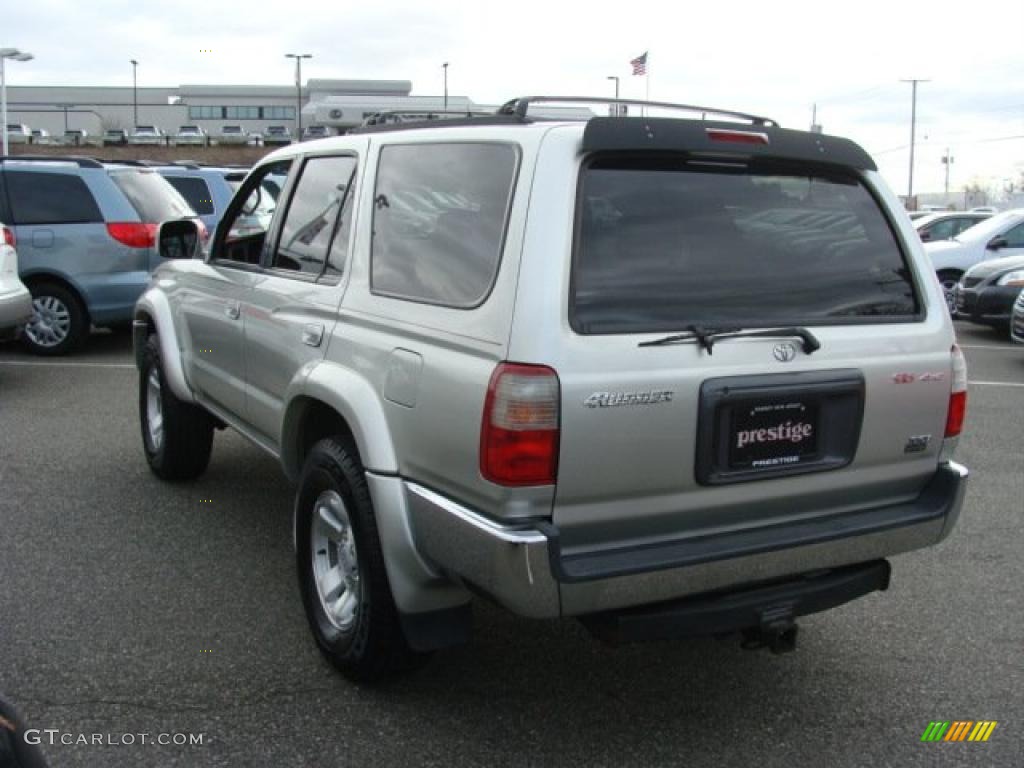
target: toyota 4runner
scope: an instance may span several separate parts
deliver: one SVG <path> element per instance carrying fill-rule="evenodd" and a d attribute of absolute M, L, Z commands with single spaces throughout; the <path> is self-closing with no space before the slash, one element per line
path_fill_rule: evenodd
<path fill-rule="evenodd" d="M 492 116 L 385 125 L 272 152 L 252 170 L 230 204 L 208 252 L 201 255 L 194 221 L 166 221 L 159 230 L 160 267 L 137 305 L 134 325 L 142 438 L 151 470 L 166 480 L 196 479 L 208 465 L 214 429 L 229 425 L 276 458 L 295 485 L 294 544 L 305 611 L 320 649 L 349 677 L 365 680 L 415 666 L 432 650 L 467 639 L 472 594 L 482 595 L 524 617 L 578 617 L 595 635 L 613 641 L 744 631 L 748 642 L 788 651 L 796 640 L 795 619 L 889 587 L 891 555 L 934 545 L 951 533 L 963 501 L 968 471 L 951 460 L 966 410 L 966 372 L 940 286 L 908 218 L 865 152 L 847 139 L 783 129 L 765 117 L 679 105 L 637 104 L 646 116 L 543 120 L 530 105 L 583 99 L 515 99 Z"/>

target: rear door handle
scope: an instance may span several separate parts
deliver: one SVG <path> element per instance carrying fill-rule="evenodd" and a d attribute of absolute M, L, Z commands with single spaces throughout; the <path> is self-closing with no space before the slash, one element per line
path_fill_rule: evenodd
<path fill-rule="evenodd" d="M 324 326 L 320 324 L 307 324 L 303 327 L 302 334 L 302 342 L 307 345 L 313 347 L 318 347 L 322 342 L 324 330 Z"/>
<path fill-rule="evenodd" d="M 228 302 L 224 309 L 225 315 L 230 319 L 238 319 L 240 316 L 240 302 Z"/>

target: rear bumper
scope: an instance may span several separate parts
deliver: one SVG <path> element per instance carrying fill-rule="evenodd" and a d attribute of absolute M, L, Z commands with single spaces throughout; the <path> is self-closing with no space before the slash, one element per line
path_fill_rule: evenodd
<path fill-rule="evenodd" d="M 6 293 L 0 293 L 0 333 L 10 331 L 28 322 L 32 315 L 32 301 L 30 292 L 23 286 Z"/>
<path fill-rule="evenodd" d="M 411 526 L 417 548 L 439 571 L 468 583 L 518 614 L 533 617 L 576 616 L 678 599 L 816 571 L 872 561 L 939 543 L 952 530 L 962 506 L 968 474 L 966 468 L 951 462 L 942 464 L 919 496 L 911 502 L 807 521 L 715 535 L 684 538 L 665 543 L 580 553 L 562 553 L 557 527 L 544 522 L 516 526 L 498 523 L 414 483 L 405 482 Z"/>

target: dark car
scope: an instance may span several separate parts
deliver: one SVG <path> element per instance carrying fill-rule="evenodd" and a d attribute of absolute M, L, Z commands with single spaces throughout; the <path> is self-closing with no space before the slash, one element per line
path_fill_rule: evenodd
<path fill-rule="evenodd" d="M 1004 328 L 1009 325 L 1014 303 L 1024 286 L 1024 255 L 1017 255 L 983 261 L 968 270 L 954 289 L 957 316 L 975 323 Z"/>
<path fill-rule="evenodd" d="M 914 226 L 923 242 L 952 239 L 964 231 L 986 219 L 991 217 L 992 213 L 971 211 L 962 212 L 948 212 L 930 213 L 914 220 Z"/>

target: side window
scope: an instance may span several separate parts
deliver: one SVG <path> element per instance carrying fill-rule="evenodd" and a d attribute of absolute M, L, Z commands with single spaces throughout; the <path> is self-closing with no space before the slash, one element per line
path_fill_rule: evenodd
<path fill-rule="evenodd" d="M 56 173 L 7 171 L 6 175 L 8 196 L 14 225 L 85 223 L 103 222 L 103 218 L 90 191 L 84 181 L 76 175 Z"/>
<path fill-rule="evenodd" d="M 952 219 L 946 219 L 937 222 L 931 226 L 927 230 L 931 240 L 945 240 L 955 236 L 955 227 L 958 220 Z"/>
<path fill-rule="evenodd" d="M 260 167 L 241 184 L 224 218 L 218 226 L 213 253 L 214 260 L 243 263 L 256 265 L 260 263 L 267 232 L 271 224 L 279 197 L 287 179 L 291 166 L 291 161 L 287 160 Z"/>
<path fill-rule="evenodd" d="M 1004 236 L 1007 242 L 1007 247 L 1014 248 L 1020 248 L 1024 247 L 1024 224 L 1019 224 L 1007 232 Z"/>
<path fill-rule="evenodd" d="M 308 275 L 319 276 L 323 272 L 342 207 L 350 207 L 348 190 L 357 164 L 356 158 L 351 156 L 309 158 L 305 163 L 290 199 L 271 266 L 275 268 L 298 271 Z"/>
<path fill-rule="evenodd" d="M 492 143 L 390 145 L 381 150 L 374 193 L 371 292 L 408 300 L 463 308 L 475 306 L 488 294 L 497 272 L 518 162 L 518 151 L 513 145 Z"/>
<path fill-rule="evenodd" d="M 203 179 L 194 177 L 187 177 L 165 176 L 166 180 L 178 191 L 199 215 L 213 214 L 215 210 L 209 188 Z"/>

